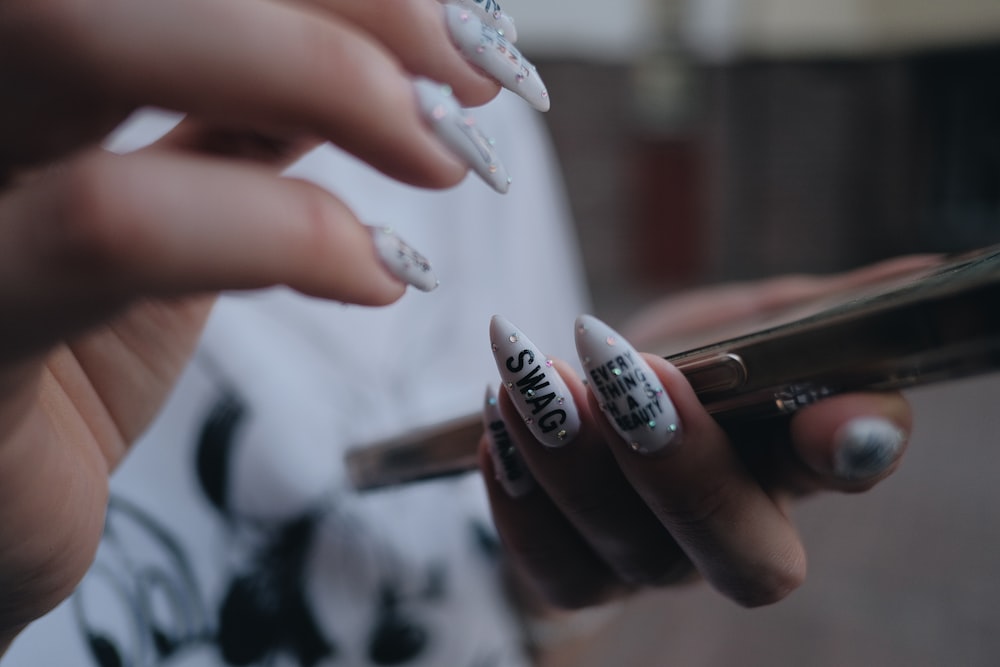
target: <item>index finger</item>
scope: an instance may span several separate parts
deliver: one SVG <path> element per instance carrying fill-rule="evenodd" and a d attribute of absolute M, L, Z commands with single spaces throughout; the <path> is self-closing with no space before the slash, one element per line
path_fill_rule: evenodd
<path fill-rule="evenodd" d="M 440 144 L 421 118 L 411 83 L 395 57 L 375 40 L 334 16 L 317 9 L 267 0 L 178 0 L 170 2 L 131 2 L 108 0 L 104 2 L 23 3 L 7 28 L 12 38 L 7 47 L 40 62 L 54 76 L 87 82 L 97 91 L 130 106 L 151 105 L 184 111 L 211 121 L 221 121 L 240 127 L 295 130 L 329 139 L 394 178 L 419 186 L 446 187 L 463 178 L 466 168 Z M 47 40 L 39 40 L 38 23 L 45 26 Z M 57 54 L 46 47 L 52 43 L 64 44 Z"/>

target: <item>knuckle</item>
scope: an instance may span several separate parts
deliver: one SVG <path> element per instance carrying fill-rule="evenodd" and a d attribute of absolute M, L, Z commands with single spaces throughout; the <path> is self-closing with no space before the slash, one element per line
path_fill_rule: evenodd
<path fill-rule="evenodd" d="M 316 260 L 328 249 L 334 246 L 334 223 L 338 216 L 335 200 L 324 191 L 317 187 L 305 182 L 296 182 L 298 190 L 295 194 L 300 204 L 301 232 L 296 244 L 306 255 Z"/>
<path fill-rule="evenodd" d="M 59 209 L 53 221 L 57 228 L 54 235 L 57 258 L 70 264 L 107 265 L 121 261 L 129 244 L 120 221 L 129 215 L 122 210 L 124 202 L 121 189 L 110 160 L 98 155 L 92 155 L 76 161 L 65 169 L 61 175 Z"/>

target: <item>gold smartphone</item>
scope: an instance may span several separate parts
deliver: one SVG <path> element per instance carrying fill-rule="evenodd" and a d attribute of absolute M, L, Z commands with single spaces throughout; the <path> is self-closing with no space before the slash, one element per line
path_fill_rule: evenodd
<path fill-rule="evenodd" d="M 708 336 L 708 344 L 665 356 L 684 373 L 709 413 L 724 424 L 787 415 L 824 397 L 851 391 L 897 389 L 991 372 L 1000 368 L 1000 245 L 945 259 L 938 263 L 788 309 L 764 323 L 756 323 L 754 331 L 721 339 Z M 478 412 L 426 430 L 347 451 L 346 466 L 356 489 L 367 490 L 464 472 L 476 468 L 476 448 L 483 428 Z"/>

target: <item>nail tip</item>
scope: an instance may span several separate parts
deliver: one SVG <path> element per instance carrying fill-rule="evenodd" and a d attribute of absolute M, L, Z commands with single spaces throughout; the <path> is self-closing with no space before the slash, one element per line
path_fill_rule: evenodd
<path fill-rule="evenodd" d="M 638 454 L 651 455 L 660 453 L 678 445 L 681 426 L 677 410 L 663 386 L 649 365 L 635 348 L 611 327 L 599 319 L 589 314 L 581 314 L 576 319 L 576 344 L 581 364 L 587 372 L 587 387 L 600 404 L 602 412 L 629 448 Z"/>
<path fill-rule="evenodd" d="M 834 474 L 848 481 L 861 481 L 876 477 L 889 469 L 897 457 L 906 439 L 906 434 L 893 423 L 880 417 L 860 417 L 846 423 L 835 436 L 837 443 L 833 464 Z"/>
<path fill-rule="evenodd" d="M 541 445 L 552 448 L 562 447 L 570 443 L 580 431 L 581 423 L 571 392 L 553 364 L 522 331 L 500 315 L 493 315 L 490 324 L 490 336 L 495 360 L 504 386 L 529 430 Z"/>
<path fill-rule="evenodd" d="M 395 233 L 394 229 L 388 226 L 368 225 L 376 252 L 384 268 L 399 281 L 425 292 L 433 291 L 440 283 L 433 271 L 431 264 L 426 258 Z"/>

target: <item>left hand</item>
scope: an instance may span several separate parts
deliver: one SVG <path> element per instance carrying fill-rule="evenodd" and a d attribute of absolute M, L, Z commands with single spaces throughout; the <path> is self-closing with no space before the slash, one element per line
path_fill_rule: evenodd
<path fill-rule="evenodd" d="M 573 609 L 601 603 L 649 587 L 682 582 L 700 575 L 724 595 L 745 606 L 765 605 L 782 599 L 804 581 L 807 555 L 788 512 L 793 498 L 821 491 L 861 492 L 889 477 L 901 458 L 913 423 L 910 407 L 900 393 L 856 393 L 831 397 L 802 409 L 791 417 L 726 431 L 705 411 L 683 374 L 658 355 L 639 354 L 612 331 L 600 332 L 591 344 L 596 352 L 589 368 L 624 369 L 623 377 L 639 378 L 639 393 L 649 399 L 661 385 L 668 400 L 654 416 L 662 435 L 647 441 L 652 425 L 622 420 L 618 431 L 600 405 L 610 403 L 623 415 L 631 404 L 609 394 L 599 401 L 592 391 L 625 386 L 591 373 L 586 386 L 569 365 L 557 360 L 548 368 L 542 355 L 514 329 L 507 345 L 508 335 L 502 329 L 495 334 L 498 366 L 519 369 L 518 354 L 528 348 L 540 373 L 548 373 L 549 388 L 537 381 L 533 395 L 510 372 L 502 379 L 515 384 L 503 391 L 480 447 L 480 459 L 498 529 L 512 565 L 550 605 Z M 636 340 L 650 341 L 674 330 L 681 334 L 730 319 L 744 319 L 936 260 L 929 258 L 908 258 L 829 278 L 797 277 L 701 290 L 696 299 L 678 298 L 649 310 L 657 316 L 635 320 Z M 532 410 L 556 384 L 555 369 L 566 385 L 561 400 L 575 405 L 580 422 L 563 444 L 546 435 L 549 446 L 541 445 L 535 420 L 551 411 L 552 403 L 532 417 Z M 620 361 L 629 350 L 648 364 L 647 378 L 637 363 Z M 669 421 L 678 426 L 674 436 L 660 428 Z M 638 440 L 645 453 L 630 444 Z"/>

